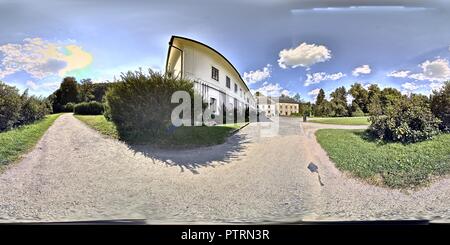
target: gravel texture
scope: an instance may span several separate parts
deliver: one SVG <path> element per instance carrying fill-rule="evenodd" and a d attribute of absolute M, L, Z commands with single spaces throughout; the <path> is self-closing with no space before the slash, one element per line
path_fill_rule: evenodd
<path fill-rule="evenodd" d="M 448 219 L 450 212 L 450 179 L 437 180 L 430 186 L 417 191 L 401 191 L 375 187 L 346 176 L 336 169 L 314 138 L 314 131 L 320 128 L 361 128 L 357 126 L 342 126 L 308 123 L 301 123 L 299 119 L 280 118 L 279 134 L 266 137 L 268 133 L 260 134 L 271 122 L 252 123 L 231 137 L 222 145 L 186 150 L 168 150 L 152 148 L 147 146 L 133 146 L 102 136 L 76 119 L 70 114 L 64 114 L 55 121 L 33 151 L 0 175 L 0 221 L 58 221 L 124 219 L 147 219 L 149 223 L 200 222 L 245 222 L 341 219 L 374 219 L 427 218 Z M 307 167 L 311 162 L 317 165 L 323 186 L 319 181 L 318 174 L 310 171 Z"/>

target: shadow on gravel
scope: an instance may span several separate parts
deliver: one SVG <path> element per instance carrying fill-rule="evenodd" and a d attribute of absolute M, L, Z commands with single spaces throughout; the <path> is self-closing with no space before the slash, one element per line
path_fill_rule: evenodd
<path fill-rule="evenodd" d="M 194 148 L 190 149 L 162 149 L 147 145 L 128 145 L 129 149 L 135 152 L 135 154 L 139 153 L 154 161 L 158 160 L 169 166 L 179 166 L 181 172 L 188 170 L 195 174 L 199 174 L 198 169 L 204 167 L 214 167 L 226 164 L 244 155 L 240 153 L 245 149 L 245 145 L 249 140 L 245 134 L 236 134 L 229 137 L 225 143 L 218 145 Z"/>

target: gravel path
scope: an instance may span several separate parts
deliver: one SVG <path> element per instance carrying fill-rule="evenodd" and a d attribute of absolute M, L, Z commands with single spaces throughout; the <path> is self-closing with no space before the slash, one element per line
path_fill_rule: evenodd
<path fill-rule="evenodd" d="M 131 146 L 103 136 L 92 130 L 69 114 L 65 114 L 56 120 L 32 152 L 26 155 L 20 163 L 15 164 L 0 176 L 0 221 L 29 220 L 49 221 L 115 219 L 147 219 L 151 222 L 214 222 L 337 219 L 361 219 L 424 217 L 448 218 L 450 211 L 450 180 L 444 179 L 436 182 L 428 188 L 411 193 L 389 190 L 368 185 L 344 176 L 333 165 L 315 140 L 313 132 L 319 128 L 334 126 L 324 124 L 302 123 L 297 119 L 280 118 L 280 134 L 272 137 L 262 137 L 260 133 L 269 123 L 251 124 L 230 138 L 225 144 L 197 149 L 175 151 L 149 148 L 145 146 Z M 318 166 L 323 187 L 319 181 L 317 173 L 312 173 L 307 167 L 311 162 Z"/>

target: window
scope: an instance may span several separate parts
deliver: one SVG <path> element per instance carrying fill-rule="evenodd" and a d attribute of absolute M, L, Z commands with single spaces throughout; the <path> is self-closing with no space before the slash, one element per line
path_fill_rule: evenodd
<path fill-rule="evenodd" d="M 240 87 L 240 95 L 242 98 L 243 94 L 242 89 Z"/>
<path fill-rule="evenodd" d="M 226 78 L 226 86 L 227 88 L 231 88 L 231 82 L 229 77 L 227 75 Z"/>
<path fill-rule="evenodd" d="M 210 98 L 210 106 L 212 113 L 216 113 L 216 99 L 214 98 Z"/>
<path fill-rule="evenodd" d="M 212 77 L 211 75 L 212 79 L 213 79 L 217 81 L 219 81 L 219 70 L 217 68 L 213 67 L 212 68 Z"/>
<path fill-rule="evenodd" d="M 236 83 L 234 85 L 234 92 L 237 93 L 238 89 L 238 87 Z"/>

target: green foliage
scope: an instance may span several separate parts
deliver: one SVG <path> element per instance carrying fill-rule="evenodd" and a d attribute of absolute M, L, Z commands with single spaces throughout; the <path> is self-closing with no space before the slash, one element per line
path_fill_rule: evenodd
<path fill-rule="evenodd" d="M 74 77 L 65 77 L 62 82 L 59 89 L 56 90 L 53 94 L 48 97 L 48 99 L 51 103 L 54 112 L 73 112 L 72 105 L 66 106 L 69 103 L 74 104 L 81 102 L 88 102 L 93 101 L 102 102 L 107 89 L 113 84 L 111 83 L 93 83 L 91 79 L 82 79 L 79 84 Z"/>
<path fill-rule="evenodd" d="M 442 121 L 440 125 L 440 129 L 446 132 L 450 132 L 450 81 L 449 81 L 444 84 L 444 86 L 441 90 L 437 91 L 433 91 L 433 93 L 431 96 L 431 109 L 434 115 L 440 119 Z"/>
<path fill-rule="evenodd" d="M 7 85 L 0 81 L 0 132 L 10 129 L 16 124 L 20 117 L 20 114 L 22 101 L 21 97 L 17 88 Z"/>
<path fill-rule="evenodd" d="M 356 83 L 352 85 L 351 86 L 349 93 L 354 98 L 352 102 L 352 104 L 356 104 L 363 113 L 367 113 L 368 111 L 369 98 L 369 94 L 367 90 L 360 84 L 358 83 Z"/>
<path fill-rule="evenodd" d="M 76 104 L 71 102 L 67 103 L 64 107 L 64 110 L 62 111 L 67 112 L 74 112 L 74 108 Z"/>
<path fill-rule="evenodd" d="M 95 97 L 93 93 L 93 87 L 94 85 L 91 79 L 82 79 L 80 82 L 79 86 L 78 84 L 79 90 L 78 98 L 80 102 L 87 102 L 91 101 L 95 99 Z"/>
<path fill-rule="evenodd" d="M 333 92 L 330 95 L 332 99 L 331 100 L 331 112 L 332 113 L 327 116 L 336 116 L 340 117 L 348 115 L 348 111 L 346 98 L 347 94 L 345 87 L 344 88 L 343 86 L 338 88 Z"/>
<path fill-rule="evenodd" d="M 431 140 L 412 144 L 392 143 L 380 143 L 371 139 L 366 132 L 359 130 L 325 129 L 321 129 L 316 132 L 317 139 L 321 146 L 325 149 L 329 156 L 340 170 L 346 171 L 357 177 L 364 179 L 372 183 L 386 186 L 394 188 L 407 188 L 425 184 L 434 176 L 441 176 L 450 173 L 450 147 L 447 146 L 450 141 L 450 134 L 442 134 L 435 137 Z"/>
<path fill-rule="evenodd" d="M 103 104 L 95 101 L 90 101 L 92 102 L 83 102 L 75 105 L 73 109 L 74 113 L 74 114 L 81 115 L 102 115 L 104 111 L 104 107 Z"/>
<path fill-rule="evenodd" d="M 364 113 L 358 105 L 359 104 L 353 104 L 352 107 L 351 116 L 354 117 L 363 117 L 364 115 Z"/>
<path fill-rule="evenodd" d="M 29 124 L 44 118 L 48 114 L 52 112 L 49 108 L 47 99 L 40 98 L 33 96 L 28 96 L 27 91 L 25 91 L 21 98 L 21 105 L 20 116 L 15 125 L 20 125 Z"/>
<path fill-rule="evenodd" d="M 428 107 L 419 100 L 415 100 L 411 98 L 403 98 L 392 102 L 385 110 L 384 115 L 371 115 L 370 119 L 371 123 L 369 129 L 372 135 L 380 139 L 390 141 L 398 141 L 404 143 L 411 143 L 429 139 L 433 136 L 439 133 L 439 127 L 440 120 L 433 115 Z"/>
<path fill-rule="evenodd" d="M 314 104 L 319 105 L 323 104 L 322 103 L 325 99 L 325 93 L 323 89 L 320 89 L 316 99 L 316 103 Z"/>
<path fill-rule="evenodd" d="M 51 112 L 51 110 L 47 100 L 33 96 L 28 96 L 28 92 L 27 90 L 20 96 L 18 89 L 0 82 L 0 132 L 8 130 L 12 128 L 28 124 L 41 119 L 47 114 Z"/>
<path fill-rule="evenodd" d="M 141 135 L 161 136 L 167 134 L 168 130 L 171 125 L 171 114 L 173 110 L 178 104 L 171 103 L 171 97 L 174 92 L 179 91 L 186 91 L 194 98 L 193 82 L 153 72 L 150 69 L 148 74 L 143 73 L 140 69 L 140 71 L 130 72 L 121 75 L 121 80 L 114 84 L 108 91 L 105 98 L 107 105 L 107 113 L 116 126 L 121 136 L 129 138 L 138 137 Z"/>
<path fill-rule="evenodd" d="M 70 102 L 75 103 L 79 102 L 78 101 L 78 97 L 79 91 L 78 84 L 75 78 L 73 77 L 67 77 L 63 79 L 63 81 L 60 86 L 61 96 L 61 105 L 65 105 Z"/>

